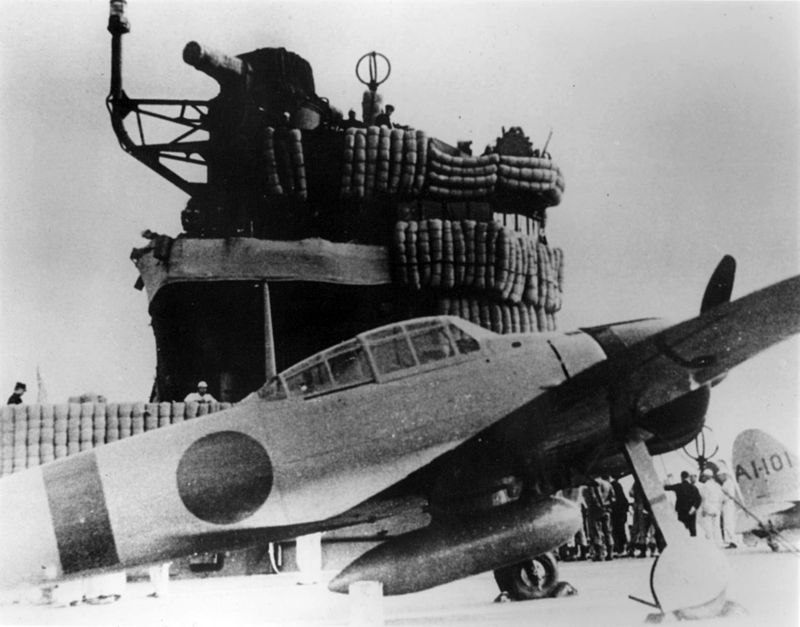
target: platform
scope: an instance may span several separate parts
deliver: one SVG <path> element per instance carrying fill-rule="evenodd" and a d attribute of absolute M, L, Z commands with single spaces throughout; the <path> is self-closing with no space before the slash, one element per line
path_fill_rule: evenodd
<path fill-rule="evenodd" d="M 328 591 L 324 584 L 297 585 L 296 574 L 171 581 L 171 596 L 161 599 L 147 598 L 152 589 L 148 582 L 129 583 L 122 598 L 114 604 L 67 607 L 37 606 L 26 600 L 13 605 L 7 597 L 0 606 L 0 625 L 162 625 L 177 626 L 262 625 L 335 626 L 349 625 L 349 598 Z M 494 627 L 500 625 L 588 625 L 592 627 L 628 625 L 641 625 L 652 610 L 629 599 L 628 594 L 647 598 L 651 558 L 596 563 L 588 562 L 562 564 L 562 577 L 579 590 L 578 596 L 517 603 L 492 603 L 497 593 L 492 575 L 487 573 L 418 593 L 384 599 L 385 624 L 395 626 L 458 625 Z M 728 595 L 749 612 L 739 617 L 704 621 L 697 625 L 769 625 L 773 627 L 798 626 L 798 569 L 800 561 L 795 554 L 771 553 L 764 545 L 754 549 L 726 551 L 731 563 L 733 576 Z M 325 580 L 335 573 L 325 572 Z"/>

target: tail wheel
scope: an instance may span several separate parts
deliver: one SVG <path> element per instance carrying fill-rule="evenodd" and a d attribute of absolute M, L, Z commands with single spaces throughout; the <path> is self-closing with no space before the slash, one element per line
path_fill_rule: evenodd
<path fill-rule="evenodd" d="M 780 550 L 780 546 L 773 535 L 771 535 L 767 537 L 767 543 L 769 547 L 773 552 L 777 552 Z"/>
<path fill-rule="evenodd" d="M 506 592 L 512 600 L 530 600 L 543 598 L 551 596 L 558 583 L 558 568 L 555 556 L 551 553 L 545 553 L 533 558 L 494 571 L 494 576 L 500 590 Z"/>

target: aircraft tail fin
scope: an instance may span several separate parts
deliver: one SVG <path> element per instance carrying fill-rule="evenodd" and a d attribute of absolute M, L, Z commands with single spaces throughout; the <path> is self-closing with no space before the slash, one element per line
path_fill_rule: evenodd
<path fill-rule="evenodd" d="M 797 456 L 772 436 L 758 429 L 749 429 L 742 432 L 736 437 L 733 448 L 733 464 L 737 481 L 746 507 L 758 511 L 775 511 L 787 507 L 789 503 L 800 501 L 800 477 Z"/>

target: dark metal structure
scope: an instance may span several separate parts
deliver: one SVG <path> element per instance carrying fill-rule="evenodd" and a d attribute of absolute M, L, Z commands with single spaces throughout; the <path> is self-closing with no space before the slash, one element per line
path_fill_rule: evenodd
<path fill-rule="evenodd" d="M 408 127 L 390 129 L 368 126 L 381 103 L 377 89 L 391 74 L 390 60 L 375 50 L 359 58 L 355 75 L 367 86 L 361 128 L 351 128 L 338 111 L 316 93 L 312 68 L 304 58 L 283 48 L 264 48 L 232 57 L 190 41 L 183 50 L 183 61 L 217 81 L 220 93 L 210 100 L 133 98 L 124 91 L 122 76 L 122 37 L 130 31 L 123 0 L 112 0 L 108 29 L 112 37 L 111 87 L 106 103 L 120 147 L 190 196 L 180 218 L 184 232 L 177 237 L 148 233 L 149 243 L 131 254 L 141 276 L 137 287 L 146 288 L 157 348 L 157 369 L 153 400 L 179 400 L 203 378 L 219 400 L 236 402 L 283 368 L 323 348 L 371 327 L 414 316 L 457 312 L 472 321 L 502 332 L 554 328 L 561 281 L 554 266 L 538 279 L 525 251 L 514 275 L 521 289 L 523 270 L 550 290 L 548 303 L 521 302 L 521 290 L 490 290 L 495 270 L 484 270 L 501 247 L 497 236 L 500 230 L 521 234 L 550 255 L 544 235 L 545 209 L 559 202 L 564 182 L 548 155 L 535 150 L 518 126 L 503 132 L 492 154 L 476 157 Z M 457 285 L 453 280 L 453 264 L 471 263 L 487 274 L 487 282 Z M 441 231 L 451 223 L 477 229 L 466 244 L 477 247 L 471 259 L 457 237 Z M 401 269 L 415 263 L 433 265 L 421 269 L 423 281 L 415 284 Z M 400 227 L 413 232 L 402 251 L 392 242 Z M 497 281 L 511 277 L 512 267 L 497 267 Z M 152 133 L 166 126 L 178 129 L 164 139 Z M 193 168 L 206 180 L 191 180 L 185 172 Z M 417 245 L 416 258 L 404 259 L 410 245 Z M 435 266 L 451 270 L 440 281 Z"/>

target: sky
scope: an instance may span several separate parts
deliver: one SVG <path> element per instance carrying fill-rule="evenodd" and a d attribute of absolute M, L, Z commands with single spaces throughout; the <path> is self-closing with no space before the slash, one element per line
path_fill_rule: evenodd
<path fill-rule="evenodd" d="M 563 330 L 650 315 L 680 321 L 697 315 L 706 280 L 723 254 L 732 254 L 739 262 L 734 298 L 799 272 L 800 3 L 587 2 L 244 2 L 128 0 L 132 32 L 124 37 L 123 85 L 130 97 L 211 99 L 218 92 L 215 82 L 182 62 L 182 47 L 191 39 L 233 55 L 264 47 L 285 47 L 305 57 L 313 66 L 317 91 L 340 109 L 358 108 L 363 88 L 353 74 L 358 57 L 375 49 L 391 59 L 392 75 L 379 91 L 397 108 L 393 118 L 445 141 L 472 140 L 477 151 L 500 135 L 502 127 L 521 126 L 539 147 L 553 129 L 550 150 L 568 185 L 561 205 L 548 211 L 549 242 L 565 250 L 565 294 L 559 325 Z M 145 228 L 177 236 L 187 196 L 118 148 L 104 104 L 109 84 L 110 47 L 106 1 L 44 2 L 5 0 L 0 30 L 0 387 L 10 394 L 15 380 L 27 381 L 30 395 L 35 397 L 38 366 L 51 403 L 91 390 L 115 401 L 147 399 L 155 371 L 155 344 L 149 324 L 146 294 L 132 289 L 138 275 L 128 256 Z M 713 392 L 708 423 L 725 454 L 739 431 L 755 425 L 797 446 L 800 341 L 793 339 L 769 350 L 732 372 Z M 670 469 L 692 464 L 687 458 L 673 454 Z"/>

